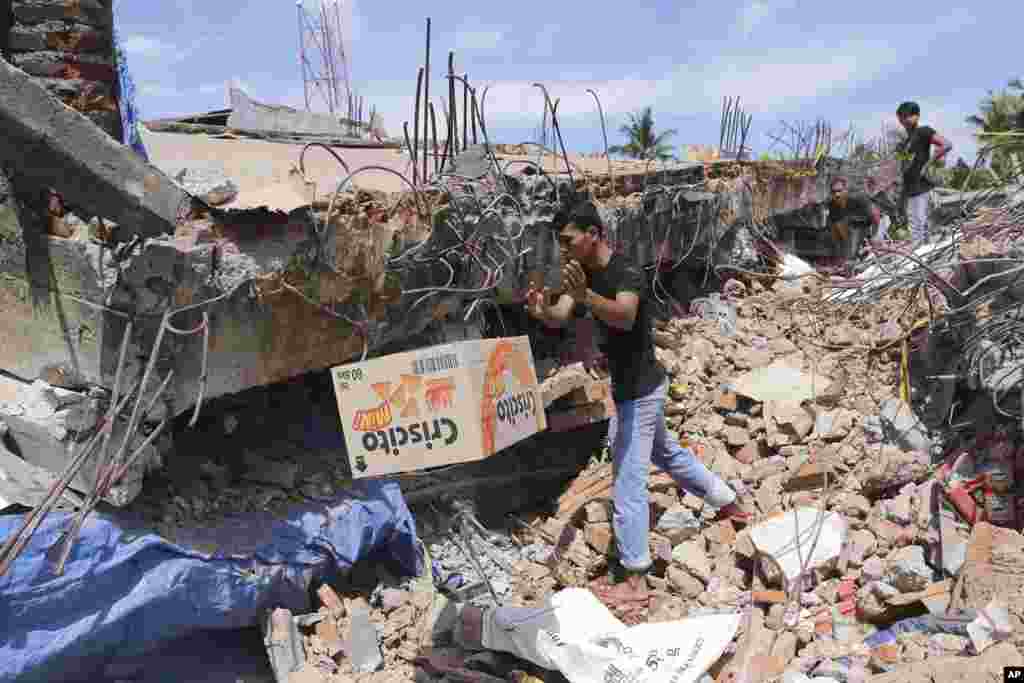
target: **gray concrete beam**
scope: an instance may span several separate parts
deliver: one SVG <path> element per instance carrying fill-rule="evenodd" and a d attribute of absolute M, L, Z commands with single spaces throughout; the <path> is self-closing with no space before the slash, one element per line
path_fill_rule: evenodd
<path fill-rule="evenodd" d="M 179 220 L 186 215 L 191 205 L 190 196 L 157 169 L 144 162 L 129 148 L 115 141 L 85 117 L 58 102 L 26 73 L 4 62 L 0 62 L 0 126 L 5 132 L 0 138 L 0 160 L 10 165 L 18 176 L 40 187 L 51 187 L 60 192 L 69 204 L 118 223 L 117 239 L 125 239 L 133 235 L 151 236 L 173 232 Z"/>

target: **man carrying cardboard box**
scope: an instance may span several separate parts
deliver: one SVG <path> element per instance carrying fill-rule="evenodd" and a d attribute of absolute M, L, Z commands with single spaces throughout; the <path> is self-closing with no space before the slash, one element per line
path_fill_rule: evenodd
<path fill-rule="evenodd" d="M 527 292 L 527 312 L 553 329 L 566 324 L 576 304 L 588 308 L 606 336 L 605 346 L 617 414 L 610 429 L 613 445 L 613 527 L 624 580 L 596 589 L 602 599 L 620 605 L 646 603 L 648 595 L 645 575 L 652 563 L 648 540 L 650 524 L 647 481 L 650 461 L 666 471 L 682 488 L 704 498 L 709 505 L 719 509 L 718 518 L 745 522 L 748 518 L 736 503 L 736 493 L 719 477 L 708 470 L 689 448 L 683 448 L 666 427 L 664 413 L 667 394 L 667 374 L 655 355 L 650 305 L 645 295 L 647 288 L 642 271 L 623 253 L 613 253 L 600 217 L 593 203 L 584 202 L 557 224 L 565 289 L 554 305 L 548 305 L 550 290 Z"/>

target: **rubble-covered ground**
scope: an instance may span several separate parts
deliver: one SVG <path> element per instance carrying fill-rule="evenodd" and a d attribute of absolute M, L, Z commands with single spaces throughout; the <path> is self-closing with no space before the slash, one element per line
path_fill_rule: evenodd
<path fill-rule="evenodd" d="M 937 494 L 937 466 L 957 459 L 951 483 L 998 470 L 1013 447 L 983 424 L 954 436 L 927 431 L 900 397 L 901 365 L 913 323 L 928 315 L 929 301 L 912 291 L 890 291 L 869 304 L 830 304 L 820 279 L 813 275 L 798 280 L 752 279 L 727 283 L 725 300 L 736 309 L 735 325 L 693 316 L 658 325 L 658 354 L 672 375 L 667 421 L 713 470 L 731 483 L 754 518 L 747 528 L 712 520 L 714 511 L 654 470 L 650 480 L 652 570 L 646 622 L 667 622 L 720 610 L 750 611 L 736 642 L 705 676 L 720 681 L 732 671 L 751 681 L 899 681 L 995 680 L 1004 665 L 1022 664 L 1019 648 L 1024 637 L 1022 586 L 1024 538 L 1015 530 L 968 522 Z M 522 680 L 523 672 L 550 681 L 561 677 L 504 653 L 462 651 L 448 640 L 438 621 L 438 595 L 454 590 L 478 605 L 494 604 L 488 589 L 450 529 L 452 518 L 439 506 L 413 506 L 440 588 L 427 578 L 403 582 L 372 566 L 358 566 L 346 584 L 334 586 L 342 605 L 321 607 L 317 624 L 302 628 L 308 663 L 297 680 Z M 560 588 L 584 585 L 606 572 L 614 546 L 609 514 L 611 474 L 606 451 L 552 504 L 529 515 L 510 515 L 489 540 L 478 534 L 472 541 L 503 606 L 537 605 Z M 784 580 L 786 560 L 764 551 L 775 542 L 796 547 L 787 522 L 800 509 L 822 519 L 804 530 L 838 552 L 805 552 L 803 578 Z M 354 636 L 353 621 L 368 619 L 379 634 L 379 648 Z"/>

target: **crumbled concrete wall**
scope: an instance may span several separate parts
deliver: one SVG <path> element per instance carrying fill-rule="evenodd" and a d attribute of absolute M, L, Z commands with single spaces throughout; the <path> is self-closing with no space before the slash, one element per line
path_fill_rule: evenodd
<path fill-rule="evenodd" d="M 500 193 L 483 191 L 480 197 L 462 196 L 434 213 L 432 230 L 420 229 L 408 208 L 390 212 L 347 201 L 344 214 L 330 222 L 320 253 L 331 268 L 309 267 L 318 251 L 308 213 L 244 212 L 183 224 L 173 238 L 150 240 L 116 263 L 109 249 L 89 240 L 83 228 L 69 239 L 45 234 L 45 217 L 24 200 L 0 219 L 0 366 L 28 381 L 41 377 L 55 383 L 112 385 L 127 315 L 135 319 L 124 378 L 137 378 L 147 361 L 165 310 L 222 297 L 208 307 L 210 336 L 205 397 L 211 398 L 281 381 L 358 358 L 365 346 L 362 332 L 338 316 L 367 324 L 369 354 L 392 352 L 438 321 L 478 324 L 464 319 L 470 305 L 482 296 L 519 311 L 525 289 L 536 277 L 557 288 L 560 262 L 552 222 L 571 196 L 568 180 L 520 176 L 508 187 L 518 206 L 503 200 L 484 218 L 481 211 Z M 601 207 L 613 239 L 645 266 L 660 261 L 700 269 L 736 257 L 733 241 L 737 227 L 751 223 L 764 208 L 741 179 L 720 185 L 717 192 L 696 193 L 671 186 Z M 194 405 L 202 383 L 203 334 L 165 336 L 152 388 L 173 368 L 166 410 L 177 415 Z M 412 257 L 385 268 L 393 240 L 407 247 L 428 234 L 425 246 Z M 461 241 L 487 246 L 489 257 L 502 264 L 499 278 L 485 286 L 484 260 Z M 200 308 L 173 317 L 177 329 L 194 329 L 203 321 Z M 333 316 L 281 284 L 283 279 L 301 289 L 308 298 L 337 310 Z M 663 281 L 667 288 L 693 289 L 677 273 Z M 428 292 L 443 286 L 453 272 L 452 290 Z M 448 269 L 437 255 L 447 253 Z M 399 288 L 417 293 L 397 296 Z M 103 301 L 113 312 L 95 306 Z"/>

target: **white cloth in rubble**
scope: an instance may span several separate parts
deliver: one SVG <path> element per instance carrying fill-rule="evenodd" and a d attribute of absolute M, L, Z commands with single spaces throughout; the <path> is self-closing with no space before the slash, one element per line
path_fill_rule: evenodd
<path fill-rule="evenodd" d="M 572 683 L 693 683 L 717 661 L 736 634 L 742 616 L 738 613 L 709 615 L 673 622 L 624 626 L 588 589 L 568 588 L 552 595 L 544 606 L 539 608 L 498 607 L 484 612 L 482 642 L 486 649 L 510 653 L 546 669 L 560 671 Z"/>

